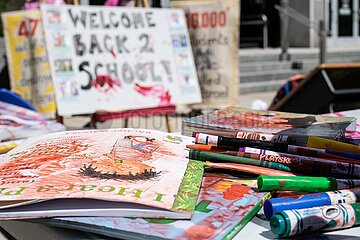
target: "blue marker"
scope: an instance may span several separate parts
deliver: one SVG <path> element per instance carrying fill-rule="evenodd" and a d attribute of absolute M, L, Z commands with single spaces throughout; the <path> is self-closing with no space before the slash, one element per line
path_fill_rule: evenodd
<path fill-rule="evenodd" d="M 325 150 L 325 152 L 331 154 L 340 156 L 348 158 L 360 160 L 360 154 L 353 153 L 347 152 L 342 152 L 331 150 Z"/>
<path fill-rule="evenodd" d="M 321 193 L 308 194 L 304 195 L 289 197 L 274 198 L 269 200 L 266 200 L 264 204 L 264 212 L 267 219 L 270 220 L 271 217 L 277 213 L 287 210 L 299 209 L 317 207 L 326 205 L 330 205 L 344 203 L 350 204 L 355 203 L 360 201 L 360 188 L 356 188 L 354 189 L 333 191 Z"/>

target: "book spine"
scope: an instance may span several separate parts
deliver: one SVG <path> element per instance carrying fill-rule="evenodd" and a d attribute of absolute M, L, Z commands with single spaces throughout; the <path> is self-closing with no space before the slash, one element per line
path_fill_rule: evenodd
<path fill-rule="evenodd" d="M 229 240 L 233 239 L 250 220 L 258 213 L 264 204 L 264 203 L 266 200 L 271 198 L 271 194 L 270 192 L 265 195 L 264 196 L 261 201 L 260 201 L 255 205 L 253 209 L 251 209 L 235 226 L 221 239 L 225 240 Z"/>

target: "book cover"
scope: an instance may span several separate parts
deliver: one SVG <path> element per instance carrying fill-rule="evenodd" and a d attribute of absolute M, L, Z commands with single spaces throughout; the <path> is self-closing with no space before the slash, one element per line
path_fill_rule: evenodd
<path fill-rule="evenodd" d="M 203 171 L 203 162 L 189 161 L 185 145 L 191 143 L 193 138 L 186 137 L 145 129 L 110 129 L 108 130 L 89 130 L 54 133 L 38 137 L 27 141 L 4 155 L 0 164 L 0 204 L 6 205 L 0 208 L 0 218 L 23 218 L 61 216 L 110 216 L 176 218 L 190 218 L 195 207 Z M 13 203 L 19 203 L 10 208 Z"/>
<path fill-rule="evenodd" d="M 0 142 L 37 136 L 49 133 L 62 131 L 66 130 L 65 126 L 55 121 L 48 120 L 41 114 L 31 110 L 21 107 L 3 102 L 0 101 Z"/>
<path fill-rule="evenodd" d="M 214 130 L 220 130 L 226 132 L 233 132 L 242 131 L 266 133 L 289 136 L 296 141 L 294 144 L 298 144 L 305 143 L 308 136 L 319 136 L 334 139 L 342 139 L 346 130 L 355 130 L 355 118 L 347 117 L 342 117 L 326 116 L 303 114 L 248 109 L 236 107 L 230 107 L 206 114 L 190 118 L 183 119 L 183 128 L 182 130 L 184 135 L 191 135 L 193 131 L 197 131 L 201 130 L 206 131 L 207 129 Z"/>
<path fill-rule="evenodd" d="M 339 112 L 325 114 L 323 115 L 329 116 L 348 117 L 355 117 L 356 119 L 356 125 L 355 130 L 348 130 L 345 132 L 345 136 L 346 140 L 352 140 L 356 142 L 357 141 L 356 145 L 357 143 L 358 145 L 358 141 L 360 141 L 360 109 L 354 109 L 356 110 L 351 110 Z"/>
<path fill-rule="evenodd" d="M 232 239 L 260 209 L 265 199 L 270 198 L 270 193 L 262 192 L 258 192 L 252 188 L 255 183 L 251 180 L 244 180 L 236 178 L 231 178 L 214 174 L 208 175 L 206 174 L 203 179 L 197 206 L 191 220 L 170 220 L 134 218 L 114 218 L 92 217 L 72 217 L 58 218 L 36 221 L 57 226 L 76 229 L 124 239 L 155 239 L 159 238 L 166 239 Z"/>

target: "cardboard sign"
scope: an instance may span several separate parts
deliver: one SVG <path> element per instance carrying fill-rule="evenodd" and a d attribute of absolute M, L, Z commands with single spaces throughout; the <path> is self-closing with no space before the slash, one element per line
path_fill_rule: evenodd
<path fill-rule="evenodd" d="M 40 11 L 15 11 L 1 14 L 4 28 L 5 43 L 11 87 L 12 90 L 28 101 L 40 112 L 49 117 L 54 117 L 56 109 L 54 94 L 45 42 L 43 35 L 43 30 L 41 22 Z"/>
<path fill-rule="evenodd" d="M 182 10 L 149 9 L 133 8 L 77 6 L 60 6 L 42 5 L 41 9 L 47 44 L 59 115 L 85 114 L 100 111 L 114 111 L 145 108 L 178 104 L 201 103 L 201 96 L 195 68 L 184 14 Z"/>
<path fill-rule="evenodd" d="M 187 23 L 189 31 L 196 66 L 203 100 L 202 105 L 206 105 L 214 107 L 220 107 L 226 105 L 233 105 L 237 103 L 239 79 L 238 50 L 239 20 L 240 9 L 238 0 L 197 0 L 195 1 L 172 1 L 172 7 L 181 8 L 185 10 Z"/>

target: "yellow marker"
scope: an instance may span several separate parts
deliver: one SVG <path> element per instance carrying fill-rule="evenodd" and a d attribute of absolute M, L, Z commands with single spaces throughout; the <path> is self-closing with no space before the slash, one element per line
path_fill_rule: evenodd
<path fill-rule="evenodd" d="M 336 141 L 323 138 L 320 137 L 310 136 L 307 143 L 307 147 L 323 149 L 336 151 L 343 152 L 348 152 L 353 153 L 360 154 L 360 146 L 355 145 Z"/>

